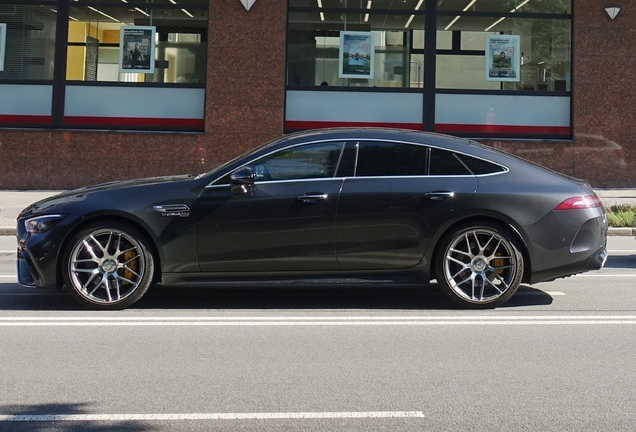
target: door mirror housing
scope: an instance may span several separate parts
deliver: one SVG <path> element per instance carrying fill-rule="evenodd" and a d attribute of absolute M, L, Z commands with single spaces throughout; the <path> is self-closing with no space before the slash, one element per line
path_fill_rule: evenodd
<path fill-rule="evenodd" d="M 253 168 L 245 166 L 238 169 L 231 174 L 231 192 L 236 195 L 251 194 L 253 190 L 253 187 L 255 179 L 255 173 Z"/>

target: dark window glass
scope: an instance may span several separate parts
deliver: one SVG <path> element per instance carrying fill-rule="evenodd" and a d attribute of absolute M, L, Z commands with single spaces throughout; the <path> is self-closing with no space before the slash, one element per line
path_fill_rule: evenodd
<path fill-rule="evenodd" d="M 325 143 L 306 145 L 302 146 L 280 151 L 271 155 L 260 159 L 249 165 L 254 169 L 256 176 L 256 181 L 303 179 L 333 177 L 335 173 L 344 143 L 340 142 L 329 142 Z"/>
<path fill-rule="evenodd" d="M 403 176 L 426 175 L 427 148 L 423 146 L 408 144 L 384 142 L 360 142 L 359 153 L 356 172 L 356 176 Z"/>
<path fill-rule="evenodd" d="M 0 44 L 0 80 L 52 80 L 54 67 L 56 26 L 57 18 L 55 10 L 50 6 L 25 6 L 21 4 L 6 5 L 4 1 L 0 1 Z M 0 91 L 0 104 L 9 97 Z"/>
<path fill-rule="evenodd" d="M 438 149 L 431 149 L 430 175 L 469 175 L 471 174 L 465 166 L 460 161 L 456 155 L 452 152 Z"/>
<path fill-rule="evenodd" d="M 505 170 L 502 166 L 483 160 L 464 155 L 457 155 L 461 160 L 470 170 L 473 174 L 478 175 L 482 175 L 495 173 L 502 172 Z"/>
<path fill-rule="evenodd" d="M 356 160 L 357 148 L 358 142 L 348 142 L 343 152 L 336 176 L 339 177 L 349 177 L 354 175 L 355 164 Z"/>

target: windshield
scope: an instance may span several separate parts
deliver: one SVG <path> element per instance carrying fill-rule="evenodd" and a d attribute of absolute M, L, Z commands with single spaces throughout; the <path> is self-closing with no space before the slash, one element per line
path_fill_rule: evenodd
<path fill-rule="evenodd" d="M 278 137 L 260 146 L 253 148 L 218 166 L 207 172 L 202 173 L 196 176 L 196 180 L 204 177 L 213 176 L 221 171 L 225 168 L 233 164 L 240 159 L 271 144 L 278 141 L 282 137 Z"/>

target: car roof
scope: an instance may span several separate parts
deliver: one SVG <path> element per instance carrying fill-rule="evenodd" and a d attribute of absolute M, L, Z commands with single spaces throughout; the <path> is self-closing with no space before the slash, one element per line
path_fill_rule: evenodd
<path fill-rule="evenodd" d="M 276 148 L 314 140 L 318 141 L 334 139 L 370 139 L 400 141 L 437 146 L 460 151 L 469 151 L 468 148 L 483 147 L 482 145 L 473 141 L 466 139 L 437 133 L 405 129 L 400 129 L 373 127 L 341 127 L 339 128 L 327 128 L 301 131 L 284 135 L 264 146 L 260 150 Z"/>

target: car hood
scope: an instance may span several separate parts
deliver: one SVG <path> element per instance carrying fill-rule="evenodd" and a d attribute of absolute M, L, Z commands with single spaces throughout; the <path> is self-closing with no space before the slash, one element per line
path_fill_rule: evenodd
<path fill-rule="evenodd" d="M 135 187 L 141 187 L 159 184 L 179 182 L 192 180 L 196 175 L 178 175 L 176 176 L 166 176 L 146 178 L 130 180 L 116 181 L 84 187 L 63 192 L 32 204 L 21 212 L 18 218 L 23 217 L 27 215 L 43 213 L 53 211 L 62 211 L 63 206 L 70 203 L 85 200 L 91 195 L 102 192 Z"/>

